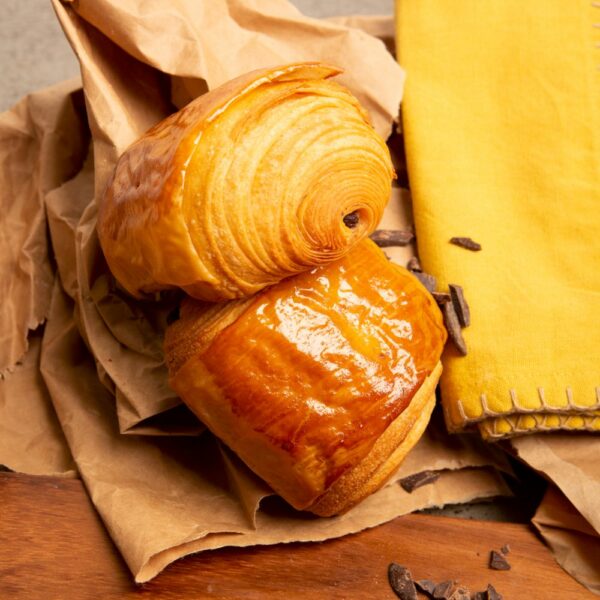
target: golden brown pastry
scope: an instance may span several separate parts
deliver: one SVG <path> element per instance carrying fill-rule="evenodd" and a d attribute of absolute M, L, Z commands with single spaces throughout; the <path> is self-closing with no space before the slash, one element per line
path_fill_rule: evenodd
<path fill-rule="evenodd" d="M 100 241 L 108 263 L 117 280 L 134 296 L 178 286 L 197 299 L 214 301 L 246 297 L 286 277 L 339 258 L 375 228 L 387 203 L 394 174 L 387 146 L 371 127 L 367 114 L 347 89 L 327 79 L 341 72 L 338 68 L 319 63 L 301 63 L 252 72 L 236 79 L 200 97 L 147 132 L 122 155 L 109 182 L 100 209 L 98 227 Z"/>
<path fill-rule="evenodd" d="M 171 386 L 211 431 L 240 456 L 246 464 L 294 507 L 327 516 L 344 512 L 384 484 L 422 434 L 435 402 L 435 387 L 441 371 L 440 358 L 446 335 L 439 309 L 428 292 L 408 271 L 390 262 L 370 240 L 363 240 L 342 259 L 282 281 L 252 298 L 214 305 L 187 299 L 182 304 L 180 318 L 167 329 L 165 351 Z"/>

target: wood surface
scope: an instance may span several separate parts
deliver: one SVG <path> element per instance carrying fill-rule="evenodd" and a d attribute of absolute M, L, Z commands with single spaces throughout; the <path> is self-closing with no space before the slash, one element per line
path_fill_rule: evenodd
<path fill-rule="evenodd" d="M 0 599 L 142 598 L 287 599 L 304 598 L 382 600 L 396 598 L 387 583 L 387 566 L 392 561 L 408 566 L 416 579 L 429 578 L 438 581 L 455 578 L 475 592 L 491 582 L 506 600 L 563 598 L 573 600 L 595 597 L 562 570 L 555 562 L 550 552 L 526 524 L 475 521 L 426 515 L 408 515 L 367 531 L 322 543 L 293 544 L 245 549 L 225 549 L 207 552 L 183 559 L 172 565 L 148 584 L 136 587 L 127 568 L 104 529 L 85 492 L 81 481 L 0 472 Z M 506 543 L 510 544 L 511 571 L 492 571 L 487 567 L 490 549 L 498 549 Z"/>

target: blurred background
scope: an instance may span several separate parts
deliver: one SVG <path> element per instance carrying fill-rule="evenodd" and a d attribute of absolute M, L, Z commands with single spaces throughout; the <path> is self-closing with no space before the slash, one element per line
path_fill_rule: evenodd
<path fill-rule="evenodd" d="M 49 0 L 1 0 L 2 16 L 0 20 L 0 111 L 6 110 L 20 98 L 30 92 L 78 75 L 78 64 L 61 30 Z M 307 16 L 320 17 L 355 14 L 391 14 L 393 10 L 393 0 L 291 0 Z"/>

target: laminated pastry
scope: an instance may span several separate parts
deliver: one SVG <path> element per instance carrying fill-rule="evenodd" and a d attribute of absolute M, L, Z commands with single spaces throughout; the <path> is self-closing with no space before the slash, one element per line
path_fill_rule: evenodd
<path fill-rule="evenodd" d="M 197 299 L 213 301 L 247 297 L 284 278 L 339 258 L 375 229 L 389 197 L 394 172 L 385 142 L 374 132 L 366 112 L 347 89 L 328 78 L 340 73 L 340 69 L 320 63 L 300 63 L 249 73 L 207 93 L 152 128 L 120 157 L 101 202 L 98 224 L 100 242 L 109 267 L 122 286 L 135 297 L 178 286 Z"/>
<path fill-rule="evenodd" d="M 405 269 L 390 262 L 370 240 L 363 240 L 342 259 L 287 279 L 250 298 L 215 305 L 186 298 L 181 305 L 179 318 L 166 329 L 165 352 L 172 387 L 204 424 L 291 505 L 326 517 L 344 512 L 384 484 L 422 434 L 435 403 L 435 388 L 441 372 L 440 357 L 446 337 L 439 308 L 419 281 Z"/>

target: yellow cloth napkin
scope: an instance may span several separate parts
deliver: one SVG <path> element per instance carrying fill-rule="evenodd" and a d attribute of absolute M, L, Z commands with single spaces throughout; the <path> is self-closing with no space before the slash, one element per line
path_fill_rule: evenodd
<path fill-rule="evenodd" d="M 572 429 L 600 430 L 600 351 L 600 2 L 565 0 L 504 0 L 496 2 L 477 0 L 397 0 L 397 44 L 400 62 L 407 72 L 402 118 L 420 258 L 425 269 L 437 276 L 440 290 L 450 283 L 462 285 L 471 308 L 471 326 L 463 330 L 469 354 L 462 358 L 452 346 L 445 351 L 442 397 L 448 427 L 455 431 L 477 423 L 484 437 L 496 438 L 535 430 Z M 454 236 L 468 236 L 483 245 L 481 252 L 472 252 L 447 243 Z"/>

